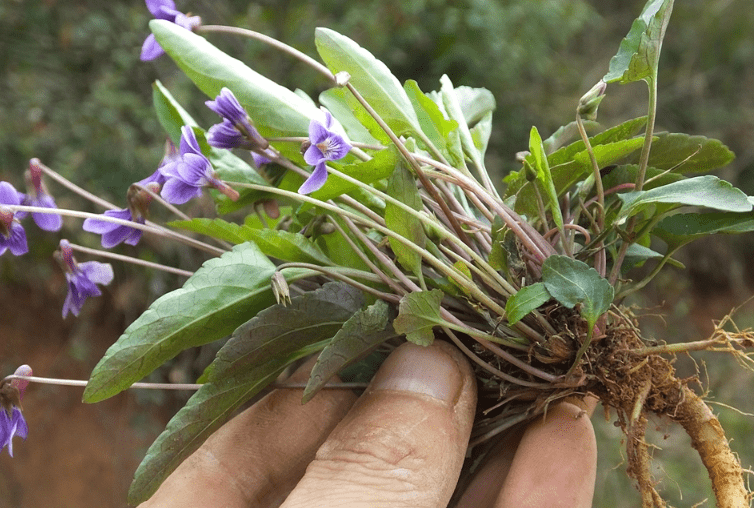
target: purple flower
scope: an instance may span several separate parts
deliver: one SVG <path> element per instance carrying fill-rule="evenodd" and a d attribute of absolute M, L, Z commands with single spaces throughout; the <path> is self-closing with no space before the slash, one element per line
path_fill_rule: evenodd
<path fill-rule="evenodd" d="M 27 190 L 28 194 L 23 197 L 22 205 L 50 208 L 57 208 L 53 198 L 48 192 L 42 180 L 42 171 L 39 159 L 35 158 L 30 160 L 29 169 L 26 173 Z M 34 221 L 41 229 L 48 231 L 59 231 L 62 227 L 62 216 L 54 214 L 38 213 L 35 212 L 31 214 Z"/>
<path fill-rule="evenodd" d="M 142 230 L 119 224 L 103 220 L 89 218 L 84 221 L 82 228 L 86 231 L 102 235 L 101 242 L 102 247 L 109 249 L 121 243 L 132 245 L 138 244 L 142 235 Z M 127 221 L 132 221 L 141 224 L 145 224 L 145 218 L 139 215 L 135 220 L 130 209 L 122 209 L 120 210 L 109 210 L 101 214 L 106 217 L 110 217 Z"/>
<path fill-rule="evenodd" d="M 9 183 L 4 181 L 0 183 L 0 256 L 8 249 L 14 255 L 18 256 L 28 252 L 28 246 L 25 231 L 12 211 L 1 205 L 20 205 L 24 195 L 16 191 L 14 187 Z M 19 212 L 19 217 L 24 216 Z"/>
<path fill-rule="evenodd" d="M 28 434 L 28 426 L 21 412 L 20 406 L 20 402 L 29 381 L 15 378 L 8 382 L 0 384 L 0 450 L 7 446 L 9 454 L 13 458 L 13 437 L 17 436 L 21 437 L 25 440 Z M 14 375 L 25 376 L 32 376 L 32 369 L 27 365 L 23 365 L 17 369 Z"/>
<path fill-rule="evenodd" d="M 174 204 L 183 204 L 195 197 L 201 196 L 203 187 L 213 187 L 224 193 L 233 200 L 238 199 L 238 193 L 218 178 L 209 160 L 202 153 L 194 133 L 190 126 L 183 126 L 180 144 L 180 159 L 164 165 L 160 170 L 167 179 L 162 188 L 161 195 L 168 202 Z"/>
<path fill-rule="evenodd" d="M 256 152 L 252 152 L 251 154 L 254 164 L 259 170 L 263 165 L 271 163 L 272 159 L 265 155 Z"/>
<path fill-rule="evenodd" d="M 325 111 L 325 120 L 324 124 L 316 120 L 312 120 L 309 127 L 309 145 L 304 154 L 304 159 L 307 163 L 315 166 L 313 172 L 297 191 L 301 194 L 308 194 L 321 188 L 327 180 L 326 162 L 338 160 L 346 156 L 352 147 L 346 138 L 339 125 L 328 111 Z"/>
<path fill-rule="evenodd" d="M 201 19 L 197 16 L 188 16 L 176 10 L 174 0 L 146 0 L 146 4 L 149 10 L 156 19 L 161 19 L 169 21 L 189 30 L 193 30 L 201 24 Z M 153 60 L 164 54 L 164 51 L 156 40 L 154 34 L 150 34 L 144 42 L 142 48 L 140 57 L 142 61 L 148 61 Z"/>
<path fill-rule="evenodd" d="M 256 148 L 265 149 L 269 144 L 266 139 L 261 136 L 253 126 L 247 113 L 233 94 L 228 88 L 224 87 L 214 101 L 205 101 L 206 106 L 223 118 L 222 123 L 214 125 L 210 128 L 207 134 L 207 142 L 212 146 L 219 148 L 244 148 L 250 150 Z"/>
<path fill-rule="evenodd" d="M 107 285 L 113 280 L 114 276 L 111 265 L 94 261 L 77 263 L 72 254 L 72 248 L 67 240 L 61 240 L 59 250 L 57 254 L 65 273 L 69 290 L 63 306 L 62 313 L 64 319 L 70 311 L 77 317 L 87 298 L 102 295 L 96 284 Z"/>

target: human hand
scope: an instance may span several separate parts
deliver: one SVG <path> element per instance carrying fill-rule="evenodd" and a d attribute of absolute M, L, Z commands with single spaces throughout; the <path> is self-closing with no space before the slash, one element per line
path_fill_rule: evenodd
<path fill-rule="evenodd" d="M 445 507 L 453 494 L 465 455 L 476 407 L 476 386 L 473 373 L 465 357 L 451 345 L 438 341 L 426 348 L 407 343 L 398 348 L 385 362 L 361 398 L 346 390 L 323 390 L 306 405 L 300 405 L 301 390 L 276 390 L 226 424 L 210 438 L 169 477 L 151 499 L 140 507 L 273 507 L 294 508 L 347 507 Z M 577 508 L 591 506 L 596 470 L 596 446 L 592 424 L 582 408 L 563 402 L 549 409 L 546 420 L 538 419 L 524 431 L 511 434 L 497 446 L 496 452 L 473 479 L 457 506 L 465 508 L 549 507 Z M 306 381 L 311 363 L 296 371 L 290 381 Z"/>

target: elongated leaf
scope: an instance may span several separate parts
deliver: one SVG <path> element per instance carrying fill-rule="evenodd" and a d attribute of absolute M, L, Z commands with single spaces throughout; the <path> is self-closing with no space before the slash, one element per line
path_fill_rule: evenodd
<path fill-rule="evenodd" d="M 608 72 L 602 79 L 609 84 L 613 82 L 628 83 L 656 76 L 662 42 L 673 7 L 673 0 L 648 0 L 640 16 L 634 22 L 628 34 L 621 43 L 617 54 L 611 59 Z"/>
<path fill-rule="evenodd" d="M 715 212 L 717 213 L 693 213 L 677 214 L 661 220 L 651 232 L 665 241 L 671 247 L 679 245 L 701 237 L 713 234 L 736 234 L 754 231 L 754 214 L 748 213 Z"/>
<path fill-rule="evenodd" d="M 427 240 L 421 220 L 391 202 L 387 202 L 385 209 L 385 222 L 388 228 L 423 248 Z M 422 201 L 415 181 L 413 176 L 405 164 L 401 162 L 396 167 L 388 181 L 387 194 L 417 211 L 422 209 Z M 420 276 L 422 259 L 420 255 L 393 238 L 389 238 L 390 245 L 398 260 L 402 266 L 416 275 Z"/>
<path fill-rule="evenodd" d="M 446 119 L 437 104 L 421 91 L 417 83 L 413 80 L 409 80 L 404 84 L 404 88 L 415 110 L 420 125 L 423 132 L 436 148 L 449 158 L 456 158 L 463 155 L 456 153 L 451 155 L 450 151 L 451 147 L 448 141 L 448 134 L 458 127 L 458 123 L 454 120 Z"/>
<path fill-rule="evenodd" d="M 160 45 L 196 86 L 211 98 L 215 98 L 223 87 L 228 87 L 246 109 L 261 134 L 266 137 L 287 136 L 307 136 L 310 120 L 321 117 L 321 112 L 309 102 L 303 99 L 291 90 L 281 86 L 252 70 L 244 63 L 224 53 L 202 37 L 173 23 L 163 20 L 151 20 L 150 27 Z M 302 160 L 297 147 L 283 144 L 278 148 L 284 151 L 286 155 L 295 160 Z"/>
<path fill-rule="evenodd" d="M 531 312 L 551 299 L 552 297 L 543 283 L 539 282 L 521 288 L 518 292 L 509 299 L 506 304 L 506 313 L 508 321 L 511 325 L 515 324 Z"/>
<path fill-rule="evenodd" d="M 752 204 L 744 193 L 727 182 L 712 175 L 705 175 L 680 181 L 645 191 L 623 193 L 617 196 L 624 202 L 617 219 L 622 220 L 639 212 L 648 205 L 659 203 L 698 206 L 724 211 L 737 212 L 747 212 L 752 210 Z"/>
<path fill-rule="evenodd" d="M 420 345 L 426 346 L 431 344 L 434 339 L 433 327 L 443 323 L 440 314 L 440 306 L 444 293 L 437 288 L 430 291 L 423 291 L 406 294 L 399 302 L 399 314 L 393 322 L 394 331 L 399 334 L 405 334 L 408 341 Z"/>
<path fill-rule="evenodd" d="M 419 131 L 419 121 L 404 90 L 385 64 L 378 60 L 368 51 L 349 38 L 327 28 L 318 27 L 315 31 L 315 43 L 320 56 L 333 73 L 345 71 L 351 75 L 350 82 L 396 134 L 401 135 Z M 370 129 L 371 134 L 379 139 L 385 139 L 384 135 L 380 136 Z"/>
<path fill-rule="evenodd" d="M 229 378 L 217 383 L 206 383 L 193 395 L 182 409 L 171 419 L 166 428 L 150 447 L 136 472 L 128 494 L 129 505 L 137 505 L 147 500 L 158 488 L 163 481 L 216 430 L 231 417 L 240 406 L 277 378 L 286 366 L 322 347 L 323 345 L 305 348 L 287 356 L 275 357 L 235 378 Z"/>
<path fill-rule="evenodd" d="M 388 326 L 389 314 L 389 307 L 387 303 L 378 299 L 375 303 L 353 315 L 336 334 L 330 342 L 321 352 L 311 374 L 303 395 L 303 403 L 307 402 L 336 374 L 342 369 L 360 359 L 369 351 L 389 338 L 395 336 L 395 332 Z"/>
<path fill-rule="evenodd" d="M 485 116 L 480 119 L 474 127 L 470 129 L 470 131 L 474 144 L 483 158 L 486 153 L 492 130 L 492 112 L 488 112 Z"/>
<path fill-rule="evenodd" d="M 167 224 L 170 226 L 192 231 L 238 244 L 250 241 L 255 243 L 265 255 L 285 261 L 311 263 L 323 266 L 333 266 L 332 261 L 322 252 L 320 248 L 304 235 L 281 230 L 253 228 L 247 225 L 240 225 L 219 219 L 196 218 L 188 221 L 174 221 Z"/>
<path fill-rule="evenodd" d="M 468 126 L 459 98 L 459 93 L 447 75 L 443 75 L 440 79 L 442 100 L 447 114 L 450 119 L 455 120 L 458 124 L 457 130 L 463 150 L 478 169 L 483 172 L 484 164 L 483 157 L 475 145 Z"/>
<path fill-rule="evenodd" d="M 702 136 L 692 136 L 681 133 L 660 133 L 653 142 L 648 162 L 649 166 L 664 170 L 670 169 L 679 166 L 675 171 L 685 174 L 692 173 L 705 173 L 729 164 L 735 157 L 732 151 L 727 148 L 722 142 Z M 632 157 L 629 162 L 639 163 L 638 155 Z"/>
<path fill-rule="evenodd" d="M 557 227 L 562 230 L 563 226 L 563 221 L 558 198 L 558 193 L 554 185 L 552 177 L 541 137 L 536 127 L 532 127 L 530 132 L 529 149 L 534 161 L 534 165 L 537 175 L 537 179 L 544 190 L 547 197 L 547 205 L 549 205 L 554 221 Z"/>
<path fill-rule="evenodd" d="M 579 312 L 589 325 L 591 329 L 599 317 L 609 309 L 614 297 L 614 290 L 611 284 L 599 275 L 597 271 L 583 262 L 566 256 L 555 255 L 547 258 L 543 264 L 542 271 L 542 282 L 551 296 L 566 307 L 572 308 L 580 304 Z"/>
<path fill-rule="evenodd" d="M 148 374 L 184 349 L 208 343 L 228 335 L 240 324 L 274 302 L 269 279 L 276 268 L 253 243 L 245 243 L 222 256 L 208 261 L 180 288 L 164 295 L 157 300 L 135 321 L 128 327 L 115 344 L 108 349 L 93 371 L 84 393 L 84 402 L 92 403 L 113 396 Z"/>

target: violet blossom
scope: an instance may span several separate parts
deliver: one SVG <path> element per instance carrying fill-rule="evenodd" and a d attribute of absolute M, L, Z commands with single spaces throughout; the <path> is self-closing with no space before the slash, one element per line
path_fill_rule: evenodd
<path fill-rule="evenodd" d="M 1 205 L 20 205 L 25 196 L 17 191 L 10 183 L 4 181 L 0 183 L 0 256 L 8 249 L 14 255 L 18 256 L 28 252 L 28 246 L 25 231 L 18 220 L 26 214 L 22 213 L 14 214 L 14 212 Z"/>
<path fill-rule="evenodd" d="M 26 440 L 28 433 L 28 426 L 21 412 L 21 400 L 29 381 L 15 378 L 6 382 L 0 383 L 0 450 L 7 446 L 9 455 L 13 458 L 13 437 L 18 436 Z M 15 371 L 14 375 L 21 376 L 32 376 L 32 369 L 27 365 L 23 365 Z"/>
<path fill-rule="evenodd" d="M 314 169 L 309 177 L 297 191 L 301 194 L 308 194 L 321 188 L 325 183 L 328 175 L 326 165 L 328 161 L 338 160 L 346 156 L 352 148 L 340 126 L 328 111 L 325 111 L 325 119 L 324 124 L 317 120 L 312 120 L 309 127 L 309 144 L 304 154 L 304 159 L 307 164 L 314 165 Z"/>
<path fill-rule="evenodd" d="M 233 200 L 238 199 L 238 192 L 231 188 L 218 178 L 208 158 L 203 155 L 191 126 L 183 126 L 180 144 L 180 159 L 166 164 L 159 170 L 167 179 L 162 188 L 161 195 L 167 202 L 174 204 L 183 204 L 195 197 L 202 196 L 202 187 L 211 187 L 215 188 Z"/>
<path fill-rule="evenodd" d="M 22 205 L 57 209 L 56 204 L 52 196 L 48 192 L 42 180 L 42 172 L 39 159 L 34 158 L 30 160 L 28 172 L 25 174 L 27 186 L 27 193 L 22 200 Z M 62 227 L 62 216 L 55 214 L 39 213 L 33 212 L 32 217 L 37 226 L 46 231 L 59 231 Z"/>
<path fill-rule="evenodd" d="M 136 246 L 140 240 L 143 233 L 142 229 L 95 218 L 87 218 L 81 227 L 86 231 L 102 235 L 101 242 L 102 247 L 109 249 L 121 243 Z M 145 224 L 148 213 L 148 207 L 153 197 L 137 185 L 132 185 L 127 194 L 128 209 L 110 210 L 103 212 L 103 216 L 141 224 Z M 154 193 L 158 192 L 160 187 L 156 181 L 142 185 Z M 148 178 L 140 182 L 146 182 Z"/>
<path fill-rule="evenodd" d="M 223 87 L 215 100 L 205 102 L 208 108 L 223 118 L 222 123 L 214 125 L 207 131 L 207 141 L 211 146 L 228 149 L 236 148 L 255 149 L 265 149 L 269 144 L 267 140 L 260 135 L 253 125 L 247 113 L 229 88 Z"/>
<path fill-rule="evenodd" d="M 176 10 L 174 0 L 146 0 L 147 7 L 155 18 L 169 21 L 176 24 L 181 27 L 191 31 L 201 25 L 201 19 L 197 16 L 188 16 Z M 150 34 L 143 43 L 140 59 L 144 61 L 154 60 L 165 53 L 162 48 L 156 40 L 154 34 Z"/>
<path fill-rule="evenodd" d="M 100 296 L 101 292 L 97 285 L 107 285 L 114 279 L 114 273 L 110 264 L 93 261 L 77 263 L 73 255 L 71 246 L 67 240 L 61 240 L 56 256 L 63 267 L 68 284 L 68 292 L 63 306 L 62 313 L 64 319 L 70 311 L 77 317 L 87 298 Z"/>

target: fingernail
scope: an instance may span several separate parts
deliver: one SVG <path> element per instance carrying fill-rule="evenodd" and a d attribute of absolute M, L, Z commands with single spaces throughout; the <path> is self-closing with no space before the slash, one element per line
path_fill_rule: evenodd
<path fill-rule="evenodd" d="M 431 346 L 425 347 L 407 343 L 395 350 L 382 365 L 372 381 L 371 391 L 386 390 L 397 391 L 427 395 L 443 402 L 454 404 L 460 395 L 463 383 L 463 378 L 458 364 L 448 351 L 446 345 L 437 342 Z"/>

